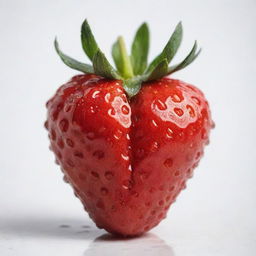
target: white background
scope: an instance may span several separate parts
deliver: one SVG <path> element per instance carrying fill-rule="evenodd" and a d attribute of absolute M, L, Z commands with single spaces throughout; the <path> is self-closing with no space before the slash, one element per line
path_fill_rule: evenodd
<path fill-rule="evenodd" d="M 79 255 L 167 255 L 171 256 L 232 255 L 256 255 L 256 185 L 256 105 L 255 101 L 256 95 L 256 0 L 197 0 L 191 1 L 143 0 L 139 1 L 110 0 L 106 1 L 92 0 L 0 0 L 0 132 L 1 136 L 0 163 L 0 255 L 38 255 Z M 169 213 L 168 218 L 144 237 L 136 239 L 114 241 L 101 230 L 97 230 L 94 224 L 89 220 L 80 203 L 73 195 L 68 185 L 64 184 L 59 167 L 54 164 L 54 157 L 48 149 L 48 140 L 46 132 L 43 128 L 46 112 L 44 104 L 60 85 L 77 73 L 62 64 L 53 50 L 53 39 L 57 34 L 63 50 L 81 61 L 84 57 L 81 49 L 79 35 L 81 23 L 87 16 L 100 46 L 109 55 L 111 45 L 118 35 L 122 33 L 129 44 L 136 29 L 144 20 L 149 22 L 152 36 L 151 57 L 159 52 L 163 47 L 178 21 L 182 20 L 184 27 L 184 40 L 180 51 L 175 60 L 181 59 L 191 48 L 195 38 L 203 48 L 201 56 L 186 70 L 179 72 L 173 76 L 196 85 L 204 91 L 210 103 L 216 127 L 211 136 L 211 144 L 206 148 L 205 156 L 186 190 L 181 194 Z"/>

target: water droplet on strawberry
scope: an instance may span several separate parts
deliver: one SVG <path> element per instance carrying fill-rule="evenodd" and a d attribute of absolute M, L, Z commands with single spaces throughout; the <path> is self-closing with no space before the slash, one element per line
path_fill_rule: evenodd
<path fill-rule="evenodd" d="M 166 104 L 159 99 L 158 99 L 156 100 L 155 100 L 154 104 L 156 105 L 157 109 L 162 110 L 162 111 L 167 109 L 167 108 Z"/>
<path fill-rule="evenodd" d="M 114 116 L 116 113 L 116 111 L 112 108 L 111 107 L 108 111 L 108 113 L 110 116 Z"/>
<path fill-rule="evenodd" d="M 153 119 L 151 122 L 153 127 L 155 128 L 159 126 L 158 125 L 157 122 Z"/>
<path fill-rule="evenodd" d="M 107 103 L 111 102 L 110 101 L 111 94 L 109 93 L 107 93 L 104 98 Z"/>
<path fill-rule="evenodd" d="M 172 101 L 176 103 L 178 103 L 182 101 L 183 100 L 180 96 L 176 94 L 172 94 L 171 97 Z"/>
<path fill-rule="evenodd" d="M 179 137 L 180 141 L 185 141 L 186 137 L 183 131 L 182 130 L 179 134 Z"/>
<path fill-rule="evenodd" d="M 170 139 L 174 138 L 173 137 L 173 130 L 171 128 L 167 128 L 166 137 Z"/>
<path fill-rule="evenodd" d="M 123 133 L 121 130 L 117 129 L 114 134 L 114 138 L 118 140 L 122 137 Z"/>
<path fill-rule="evenodd" d="M 189 146 L 189 148 L 193 148 L 194 147 L 194 143 L 190 143 Z"/>
<path fill-rule="evenodd" d="M 130 112 L 130 110 L 128 106 L 127 105 L 123 105 L 121 109 L 121 110 L 124 115 L 128 115 Z"/>
<path fill-rule="evenodd" d="M 183 110 L 179 108 L 174 108 L 174 112 L 180 117 L 184 114 Z"/>
<path fill-rule="evenodd" d="M 121 157 L 126 161 L 130 160 L 129 159 L 129 156 L 122 154 L 121 153 Z"/>
<path fill-rule="evenodd" d="M 125 180 L 124 182 L 123 180 L 122 187 L 127 190 L 131 188 L 131 181 L 129 180 Z"/>
<path fill-rule="evenodd" d="M 159 147 L 159 143 L 155 141 L 155 142 L 152 143 L 150 147 L 150 150 L 153 152 L 157 151 L 157 150 Z"/>
<path fill-rule="evenodd" d="M 100 92 L 100 91 L 97 90 L 93 92 L 92 97 L 92 98 L 96 99 L 95 98 L 99 96 Z"/>

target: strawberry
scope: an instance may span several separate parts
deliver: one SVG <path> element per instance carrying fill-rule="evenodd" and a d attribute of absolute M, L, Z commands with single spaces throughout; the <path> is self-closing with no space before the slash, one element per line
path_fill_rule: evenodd
<path fill-rule="evenodd" d="M 168 67 L 179 47 L 182 36 L 182 25 L 179 23 L 163 51 L 147 66 L 147 58 L 149 46 L 149 32 L 148 27 L 145 23 L 138 29 L 132 45 L 131 56 L 127 54 L 123 38 L 119 37 L 113 46 L 112 53 L 117 69 L 113 68 L 99 48 L 88 24 L 86 19 L 82 25 L 81 36 L 83 49 L 94 65 L 81 63 L 64 54 L 60 49 L 56 39 L 55 47 L 58 54 L 65 64 L 84 73 L 73 77 L 70 81 L 60 87 L 52 98 L 47 102 L 48 116 L 45 125 L 48 131 L 52 150 L 64 174 L 64 180 L 71 184 L 77 197 L 81 200 L 85 209 L 98 227 L 103 228 L 109 232 L 126 236 L 132 236 L 142 234 L 155 226 L 164 218 L 170 206 L 176 199 L 181 190 L 185 188 L 187 179 L 191 177 L 194 169 L 198 164 L 203 154 L 204 146 L 208 144 L 209 132 L 213 125 L 208 103 L 201 91 L 194 86 L 166 76 L 187 66 L 199 55 L 196 42 L 187 57 L 179 64 Z"/>

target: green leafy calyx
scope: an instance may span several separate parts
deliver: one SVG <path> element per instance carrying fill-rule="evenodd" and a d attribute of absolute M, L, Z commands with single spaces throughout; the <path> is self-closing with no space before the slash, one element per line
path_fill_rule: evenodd
<path fill-rule="evenodd" d="M 130 98 L 139 92 L 143 82 L 156 80 L 173 73 L 184 68 L 193 62 L 202 50 L 197 50 L 197 42 L 195 41 L 194 46 L 185 59 L 178 64 L 169 66 L 170 63 L 177 52 L 182 40 L 183 31 L 181 22 L 179 22 L 169 40 L 160 54 L 148 65 L 149 39 L 149 30 L 148 26 L 145 22 L 138 28 L 133 41 L 130 55 L 128 54 L 123 37 L 118 37 L 117 41 L 113 44 L 112 51 L 112 55 L 116 68 L 116 70 L 109 62 L 98 46 L 87 20 L 85 20 L 82 25 L 81 30 L 81 37 L 82 47 L 85 53 L 92 62 L 92 65 L 82 63 L 68 56 L 61 51 L 58 44 L 57 39 L 56 38 L 54 44 L 57 53 L 64 63 L 71 68 L 87 74 L 95 74 L 110 79 L 117 79 L 123 81 L 123 86 Z"/>

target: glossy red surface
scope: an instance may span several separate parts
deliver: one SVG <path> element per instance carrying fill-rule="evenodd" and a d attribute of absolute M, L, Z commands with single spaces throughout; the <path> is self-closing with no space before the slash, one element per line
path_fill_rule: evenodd
<path fill-rule="evenodd" d="M 213 125 L 208 104 L 201 91 L 195 87 L 180 81 L 166 78 L 153 82 L 144 84 L 139 94 L 129 100 L 124 92 L 121 81 L 111 81 L 92 75 L 80 75 L 73 78 L 59 89 L 52 99 L 47 103 L 48 115 L 46 123 L 51 143 L 51 148 L 64 173 L 65 180 L 73 186 L 75 193 L 80 199 L 90 216 L 98 226 L 104 228 L 110 232 L 125 235 L 137 235 L 147 231 L 158 224 L 165 216 L 170 206 L 175 200 L 180 191 L 185 188 L 186 180 L 192 176 L 193 171 L 203 154 L 204 146 L 209 143 L 209 132 Z"/>

